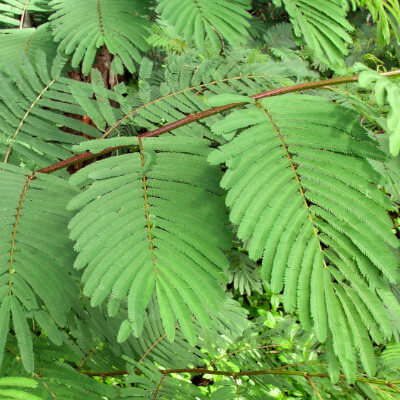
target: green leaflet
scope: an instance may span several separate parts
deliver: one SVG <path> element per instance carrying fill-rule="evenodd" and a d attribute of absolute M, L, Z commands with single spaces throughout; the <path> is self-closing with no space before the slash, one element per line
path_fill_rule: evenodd
<path fill-rule="evenodd" d="M 29 388 L 34 388 L 38 386 L 36 381 L 27 378 L 9 377 L 2 378 L 0 378 L 0 386 L 13 386 Z"/>
<path fill-rule="evenodd" d="M 75 247 L 79 254 L 75 262 L 76 268 L 85 268 L 83 276 L 85 294 L 92 297 L 92 305 L 98 305 L 111 295 L 119 300 L 127 296 L 128 314 L 134 334 L 139 337 L 143 329 L 143 316 L 153 293 L 158 293 L 160 313 L 169 339 L 173 339 L 175 326 L 178 321 L 192 344 L 197 340 L 193 330 L 192 314 L 205 326 L 210 326 L 211 320 L 223 302 L 224 296 L 221 285 L 226 279 L 222 271 L 227 267 L 227 260 L 222 251 L 231 247 L 230 236 L 226 229 L 226 221 L 223 202 L 220 198 L 219 177 L 218 170 L 208 165 L 206 159 L 209 149 L 205 140 L 201 139 L 165 136 L 161 138 L 143 139 L 143 155 L 135 153 L 109 158 L 88 166 L 72 176 L 71 182 L 85 186 L 85 190 L 70 202 L 69 208 L 81 210 L 70 221 L 71 237 L 77 241 Z M 127 323 L 125 324 L 120 336 L 125 338 Z M 111 139 L 113 145 L 118 145 L 118 140 Z M 151 163 L 143 170 L 150 157 Z M 125 143 L 127 139 L 122 138 L 120 143 Z"/>
<path fill-rule="evenodd" d="M 18 300 L 11 296 L 10 300 L 10 304 L 13 323 L 14 330 L 16 335 L 19 349 L 20 349 L 22 361 L 25 368 L 28 372 L 33 372 L 34 366 L 33 348 L 31 335 L 29 327 L 21 305 Z"/>
<path fill-rule="evenodd" d="M 346 314 L 347 319 L 352 332 L 356 347 L 360 354 L 361 361 L 366 371 L 369 376 L 374 376 L 376 372 L 376 362 L 373 347 L 369 338 L 367 329 L 364 326 L 356 309 L 349 298 L 345 294 L 342 288 L 337 285 L 335 287 L 336 292 Z"/>
<path fill-rule="evenodd" d="M 255 100 L 250 97 L 242 96 L 243 95 L 227 94 L 222 94 L 214 96 L 213 96 L 206 100 L 211 107 L 215 107 L 224 105 L 232 103 L 253 103 L 254 101 Z"/>
<path fill-rule="evenodd" d="M 352 9 L 355 10 L 359 6 L 365 6 L 371 14 L 373 20 L 377 25 L 377 36 L 381 44 L 389 44 L 393 35 L 399 42 L 400 37 L 399 36 L 398 26 L 400 21 L 400 8 L 399 3 L 395 0 L 376 1 L 370 0 L 351 0 Z"/>
<path fill-rule="evenodd" d="M 2 363 L 4 354 L 5 344 L 6 342 L 9 329 L 10 315 L 10 297 L 7 296 L 2 302 L 1 306 L 0 307 L 0 366 Z M 1 384 L 1 379 L 0 381 L 0 386 Z"/>
<path fill-rule="evenodd" d="M 117 68 L 121 63 L 131 72 L 136 71 L 135 62 L 139 62 L 141 58 L 140 51 L 145 51 L 148 47 L 146 39 L 149 33 L 147 20 L 141 16 L 145 3 L 140 1 L 121 0 L 117 2 L 110 0 L 103 0 L 98 2 L 87 0 L 80 2 L 79 6 L 72 0 L 63 1 L 54 0 L 50 3 L 55 11 L 51 16 L 54 39 L 60 43 L 58 50 L 68 55 L 73 54 L 71 62 L 73 67 L 78 67 L 82 61 L 82 72 L 87 75 L 93 65 L 97 49 L 105 44 L 110 53 L 115 55 L 118 61 L 113 63 L 112 67 L 114 73 L 123 73 L 123 69 Z M 115 23 L 116 14 L 118 17 L 118 23 L 116 27 Z"/>
<path fill-rule="evenodd" d="M 377 174 L 371 168 L 367 159 L 384 160 L 385 156 L 359 125 L 356 115 L 321 98 L 301 95 L 286 95 L 280 97 L 261 100 L 258 105 L 234 112 L 214 126 L 215 133 L 233 137 L 231 141 L 212 152 L 208 159 L 213 164 L 226 163 L 227 169 L 220 185 L 227 190 L 226 203 L 230 208 L 230 220 L 237 225 L 237 236 L 245 241 L 250 257 L 256 260 L 262 257 L 262 277 L 271 283 L 272 290 L 278 293 L 283 289 L 285 308 L 292 312 L 297 309 L 300 320 L 306 330 L 313 326 L 321 342 L 330 341 L 337 357 L 349 381 L 354 381 L 356 365 L 354 347 L 358 350 L 365 369 L 372 375 L 376 369 L 368 333 L 379 339 L 374 324 L 384 327 L 384 339 L 390 339 L 398 329 L 388 321 L 398 306 L 395 300 L 384 300 L 389 310 L 382 309 L 379 288 L 387 287 L 388 282 L 399 282 L 398 265 L 394 252 L 399 243 L 391 231 L 391 222 L 386 213 L 394 207 L 374 184 Z M 351 286 L 358 294 L 353 295 L 346 285 Z"/>
<path fill-rule="evenodd" d="M 130 336 L 132 331 L 132 326 L 131 328 L 132 323 L 128 320 L 124 320 L 121 324 L 120 329 L 119 328 L 117 339 L 118 343 L 122 343 L 127 340 L 129 336 Z"/>

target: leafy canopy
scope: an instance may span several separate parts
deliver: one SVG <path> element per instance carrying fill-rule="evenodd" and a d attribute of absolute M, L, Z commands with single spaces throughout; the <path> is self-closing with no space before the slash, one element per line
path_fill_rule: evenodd
<path fill-rule="evenodd" d="M 83 0 L 0 0 L 0 399 L 208 399 L 394 399 L 399 391 L 400 292 L 399 287 L 399 117 L 399 32 L 400 10 L 396 1 L 332 0 L 214 0 Z M 380 46 L 368 53 L 367 38 Z"/>

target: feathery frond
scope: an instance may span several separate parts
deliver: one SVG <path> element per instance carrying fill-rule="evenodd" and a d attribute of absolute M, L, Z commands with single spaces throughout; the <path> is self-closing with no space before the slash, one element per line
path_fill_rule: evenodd
<path fill-rule="evenodd" d="M 124 116 L 116 122 L 111 120 L 106 121 L 109 127 L 104 136 L 111 135 L 121 125 L 128 124 L 138 129 L 142 128 L 150 131 L 160 127 L 160 125 L 173 122 L 190 114 L 205 110 L 209 107 L 205 101 L 207 97 L 217 94 L 236 93 L 240 95 L 252 95 L 269 88 L 292 83 L 291 78 L 302 79 L 315 77 L 315 73 L 305 68 L 305 63 L 291 62 L 281 62 L 250 60 L 250 51 L 231 51 L 224 58 L 214 57 L 204 60 L 197 55 L 191 53 L 180 56 L 171 55 L 166 62 L 166 67 L 160 84 L 153 83 L 155 78 L 153 70 L 153 62 L 146 58 L 142 60 L 139 72 L 139 82 L 138 91 L 122 99 L 111 98 L 120 104 Z M 177 135 L 204 137 L 221 140 L 209 130 L 213 123 L 222 117 L 216 115 L 180 128 L 175 131 Z M 81 103 L 86 113 L 91 117 L 91 110 Z"/>
<path fill-rule="evenodd" d="M 73 85 L 86 92 L 88 97 L 93 93 L 90 85 L 78 82 L 63 76 L 62 71 L 66 60 L 57 57 L 52 66 L 48 65 L 45 53 L 39 51 L 35 56 L 34 63 L 26 57 L 20 66 L 11 67 L 8 71 L 0 73 L 0 116 L 3 122 L 0 128 L 0 154 L 4 162 L 10 161 L 18 165 L 21 161 L 32 168 L 41 167 L 71 156 L 70 146 L 81 142 L 85 138 L 69 133 L 65 130 L 76 131 L 97 138 L 100 134 L 97 129 L 65 114 L 85 115 L 77 101 L 71 94 L 70 86 Z"/>
<path fill-rule="evenodd" d="M 237 250 L 233 250 L 227 254 L 230 264 L 226 272 L 229 282 L 233 284 L 234 289 L 238 290 L 242 296 L 245 292 L 249 297 L 254 292 L 263 293 L 261 278 L 258 267 L 254 261 L 250 260 L 247 254 Z"/>
<path fill-rule="evenodd" d="M 7 26 L 19 27 L 23 27 L 24 19 L 26 12 L 48 12 L 49 10 L 48 2 L 44 0 L 1 0 L 0 5 L 0 24 L 4 24 Z"/>
<path fill-rule="evenodd" d="M 27 319 L 32 318 L 36 320 L 51 340 L 58 344 L 63 341 L 63 336 L 57 327 L 65 327 L 67 320 L 67 314 L 78 293 L 71 275 L 74 253 L 68 236 L 67 225 L 71 213 L 66 210 L 66 205 L 77 191 L 61 178 L 39 174 L 32 178 L 31 172 L 15 166 L 0 163 L 0 187 L 8 189 L 1 192 L 0 205 L 2 223 L 0 233 L 1 244 L 0 295 L 0 366 L 10 325 L 10 314 L 24 366 L 27 371 L 33 371 L 34 365 L 31 334 Z M 41 245 L 45 242 L 46 246 Z"/>
<path fill-rule="evenodd" d="M 112 387 L 101 383 L 79 372 L 70 365 L 75 359 L 75 354 L 78 350 L 75 345 L 57 347 L 52 345 L 47 339 L 43 337 L 34 340 L 34 346 L 36 351 L 35 358 L 35 369 L 34 373 L 28 373 L 24 370 L 18 353 L 13 344 L 8 347 L 5 362 L 4 368 L 0 368 L 0 374 L 3 376 L 5 372 L 11 376 L 19 376 L 23 383 L 26 381 L 33 384 L 29 387 L 29 392 L 25 391 L 18 396 L 9 394 L 7 398 L 26 400 L 48 400 L 52 399 L 75 400 L 84 398 L 90 400 L 95 400 L 114 399 L 117 391 Z M 1 397 L 1 385 L 0 387 L 0 399 Z M 11 380 L 19 378 L 8 378 Z"/>
<path fill-rule="evenodd" d="M 343 1 L 339 0 L 275 0 L 274 3 L 278 5 L 284 4 L 286 10 L 289 15 L 293 28 L 296 37 L 303 37 L 305 42 L 310 48 L 318 59 L 330 65 L 339 66 L 344 64 L 344 56 L 348 54 L 346 43 L 353 42 L 349 33 L 353 28 L 346 18 L 346 13 L 343 7 Z"/>
<path fill-rule="evenodd" d="M 249 37 L 248 31 L 250 14 L 246 11 L 250 9 L 250 0 L 215 0 L 211 2 L 206 0 L 158 0 L 158 5 L 155 11 L 166 21 L 175 28 L 176 32 L 183 35 L 186 43 L 194 43 L 197 48 L 204 49 L 206 42 L 210 44 L 217 49 L 221 48 L 221 41 L 225 40 L 232 45 L 242 42 Z"/>
<path fill-rule="evenodd" d="M 388 154 L 386 139 L 390 140 L 392 155 L 400 151 L 398 70 L 380 75 L 353 64 L 360 60 L 378 71 L 398 69 L 400 51 L 393 37 L 399 38 L 400 7 L 395 0 L 0 0 L 0 400 L 44 400 L 183 399 L 244 400 L 267 399 L 394 400 L 400 392 L 399 346 L 400 334 L 399 219 L 400 187 L 398 159 Z M 358 76 L 328 77 L 351 73 L 359 67 L 362 73 L 357 87 Z"/>
<path fill-rule="evenodd" d="M 378 40 L 383 44 L 389 44 L 392 36 L 395 36 L 398 41 L 400 40 L 399 28 L 400 22 L 400 6 L 397 0 L 382 0 L 378 1 L 372 0 L 350 0 L 353 11 L 355 10 L 357 6 L 366 7 L 371 14 L 373 20 L 377 25 Z"/>
<path fill-rule="evenodd" d="M 272 291 L 279 293 L 284 288 L 284 308 L 290 312 L 297 311 L 304 328 L 308 329 L 313 326 L 320 341 L 332 340 L 334 352 L 340 361 L 348 380 L 353 382 L 356 366 L 355 347 L 359 352 L 363 366 L 371 376 L 375 371 L 375 361 L 369 336 L 379 343 L 397 333 L 397 328 L 391 321 L 391 314 L 400 312 L 400 308 L 387 283 L 399 281 L 398 263 L 393 251 L 399 243 L 391 231 L 391 222 L 385 211 L 394 209 L 391 201 L 373 184 L 380 177 L 369 164 L 367 159 L 385 159 L 384 155 L 359 123 L 355 113 L 317 97 L 293 95 L 286 95 L 281 97 L 262 100 L 256 105 L 234 112 L 214 126 L 215 133 L 230 137 L 240 130 L 233 140 L 212 153 L 208 158 L 212 164 L 226 163 L 228 169 L 221 182 L 221 186 L 228 190 L 225 203 L 230 207 L 230 220 L 238 226 L 238 237 L 244 241 L 252 259 L 256 260 L 262 257 L 262 277 L 271 284 Z"/>
<path fill-rule="evenodd" d="M 168 53 L 172 52 L 173 53 L 181 54 L 189 48 L 183 37 L 176 32 L 174 27 L 170 25 L 165 21 L 161 20 L 157 20 L 158 23 L 152 27 L 152 33 L 148 40 L 149 44 L 153 47 L 165 49 Z"/>
<path fill-rule="evenodd" d="M 282 48 L 291 49 L 296 47 L 295 40 L 293 33 L 292 25 L 288 23 L 279 23 L 270 27 L 265 33 L 263 37 L 267 49 L 276 48 Z"/>
<path fill-rule="evenodd" d="M 2 71 L 8 70 L 10 65 L 14 66 L 23 65 L 27 56 L 31 62 L 35 62 L 39 53 L 45 53 L 47 62 L 50 63 L 52 59 L 56 56 L 56 51 L 57 47 L 52 38 L 49 24 L 42 24 L 38 28 L 14 29 L 0 30 L 0 63 Z"/>
<path fill-rule="evenodd" d="M 211 317 L 219 308 L 224 298 L 221 283 L 225 281 L 223 271 L 229 263 L 222 251 L 231 247 L 230 236 L 227 232 L 223 201 L 219 197 L 221 193 L 218 184 L 218 170 L 207 165 L 206 157 L 209 152 L 207 141 L 201 139 L 177 137 L 164 137 L 155 139 L 143 139 L 140 144 L 137 138 L 113 139 L 106 141 L 93 141 L 79 148 L 94 151 L 120 143 L 139 145 L 140 151 L 100 161 L 77 172 L 71 179 L 72 183 L 86 187 L 85 191 L 70 202 L 69 210 L 81 210 L 70 221 L 71 238 L 76 240 L 75 248 L 79 253 L 74 266 L 79 269 L 86 267 L 83 277 L 85 294 L 91 297 L 91 304 L 96 307 L 111 295 L 111 299 L 122 300 L 127 298 L 129 319 L 135 335 L 139 336 L 143 328 L 143 316 L 153 293 L 157 293 L 159 308 L 168 337 L 172 339 L 177 319 L 191 344 L 196 341 L 191 318 L 192 312 L 204 326 L 209 326 Z"/>
<path fill-rule="evenodd" d="M 358 63 L 358 67 L 361 71 L 358 82 L 360 87 L 373 90 L 374 96 L 378 105 L 389 104 L 390 110 L 386 118 L 382 117 L 377 121 L 390 135 L 389 147 L 392 155 L 397 156 L 400 151 L 400 115 L 399 111 L 400 107 L 400 89 L 398 85 L 386 77 L 378 74 L 377 72 L 368 69 L 364 66 Z"/>
<path fill-rule="evenodd" d="M 94 62 L 97 49 L 104 45 L 114 56 L 112 67 L 113 73 L 123 73 L 123 65 L 131 72 L 136 71 L 135 62 L 140 62 L 141 56 L 140 52 L 147 50 L 148 44 L 146 39 L 149 34 L 149 25 L 147 19 L 141 16 L 147 1 L 139 0 L 96 0 L 80 0 L 77 4 L 76 0 L 53 0 L 51 4 L 55 11 L 51 16 L 54 35 L 54 39 L 60 43 L 58 50 L 68 55 L 72 54 L 71 65 L 77 68 L 82 61 L 82 71 L 85 75 L 89 74 L 91 68 Z"/>

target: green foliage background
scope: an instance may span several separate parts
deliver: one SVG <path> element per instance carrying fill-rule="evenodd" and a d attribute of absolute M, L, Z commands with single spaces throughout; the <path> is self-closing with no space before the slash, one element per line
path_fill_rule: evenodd
<path fill-rule="evenodd" d="M 400 122 L 399 3 L 389 0 L 0 0 L 0 399 L 237 399 L 395 399 L 400 397 L 400 298 L 399 281 Z"/>

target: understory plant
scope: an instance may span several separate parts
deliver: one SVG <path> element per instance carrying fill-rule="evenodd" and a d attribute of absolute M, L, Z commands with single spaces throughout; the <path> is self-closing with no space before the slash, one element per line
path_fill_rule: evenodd
<path fill-rule="evenodd" d="M 400 276 L 399 272 L 400 132 L 399 6 L 396 0 L 0 0 L 0 400 L 105 399 L 366 399 L 400 399 Z"/>

